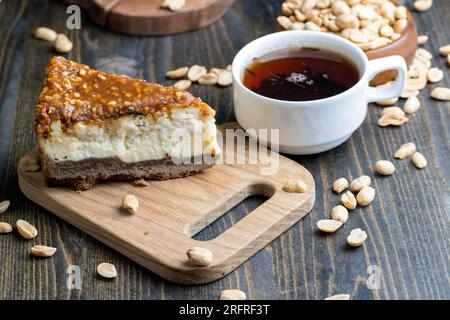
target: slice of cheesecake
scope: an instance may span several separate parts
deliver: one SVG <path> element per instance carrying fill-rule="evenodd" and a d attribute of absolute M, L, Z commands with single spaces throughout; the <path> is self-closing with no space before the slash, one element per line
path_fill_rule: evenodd
<path fill-rule="evenodd" d="M 43 172 L 48 185 L 66 185 L 76 190 L 86 190 L 99 180 L 129 180 L 146 179 L 161 180 L 187 176 L 212 166 L 220 150 L 216 140 L 215 111 L 205 103 L 185 91 L 123 76 L 96 71 L 85 65 L 59 57 L 53 57 L 47 69 L 45 86 L 40 95 L 37 109 L 36 132 Z"/>

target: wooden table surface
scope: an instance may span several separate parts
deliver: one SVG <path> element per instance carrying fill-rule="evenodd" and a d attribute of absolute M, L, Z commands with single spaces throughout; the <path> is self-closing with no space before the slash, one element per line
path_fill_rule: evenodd
<path fill-rule="evenodd" d="M 238 0 L 225 17 L 209 28 L 171 37 L 141 38 L 114 34 L 93 24 L 86 15 L 82 15 L 82 29 L 70 31 L 66 29 L 66 6 L 56 1 L 24 1 L 3 0 L 0 8 L 0 200 L 10 199 L 11 207 L 0 219 L 13 224 L 19 217 L 30 221 L 39 228 L 40 236 L 33 241 L 25 241 L 16 234 L 0 236 L 0 299 L 215 299 L 222 289 L 237 288 L 244 290 L 250 299 L 322 299 L 331 294 L 348 293 L 355 299 L 450 299 L 449 230 L 450 202 L 449 119 L 450 103 L 429 100 L 430 85 L 422 91 L 420 97 L 423 107 L 411 117 L 410 122 L 400 128 L 379 128 L 376 123 L 381 107 L 370 106 L 366 121 L 344 145 L 323 154 L 293 158 L 310 170 L 316 181 L 317 195 L 316 204 L 309 215 L 228 276 L 214 283 L 198 286 L 181 286 L 167 282 L 26 199 L 19 190 L 16 171 L 19 157 L 35 146 L 33 128 L 34 110 L 43 79 L 45 66 L 54 53 L 48 43 L 34 39 L 32 35 L 35 27 L 48 26 L 68 34 L 74 43 L 74 50 L 65 56 L 99 69 L 167 84 L 165 71 L 179 66 L 197 64 L 222 67 L 230 63 L 238 50 L 249 41 L 276 30 L 275 19 L 280 10 L 281 0 Z M 428 159 L 429 166 L 421 171 L 414 168 L 409 160 L 395 161 L 397 172 L 389 178 L 375 177 L 376 199 L 369 207 L 352 212 L 346 226 L 335 235 L 325 236 L 316 231 L 316 220 L 328 217 L 331 208 L 340 201 L 330 190 L 332 180 L 340 176 L 355 177 L 364 174 L 372 175 L 376 159 L 389 159 L 400 144 L 413 141 Z M 445 70 L 445 78 L 439 85 L 448 87 L 450 83 L 449 69 L 444 59 L 437 54 L 439 46 L 449 43 L 450 1 L 435 0 L 433 8 L 426 13 L 414 14 L 421 34 L 428 33 L 431 37 L 425 47 L 434 54 L 433 65 Z M 194 85 L 191 91 L 216 108 L 218 124 L 234 120 L 230 89 Z M 247 200 L 198 235 L 199 240 L 212 238 L 263 201 L 256 197 Z M 45 260 L 29 257 L 31 243 L 44 243 L 58 247 L 57 256 Z M 345 239 L 350 230 L 359 227 L 367 231 L 368 239 L 363 247 L 353 250 L 346 246 Z M 106 261 L 116 264 L 119 277 L 111 282 L 96 278 L 96 265 Z M 67 267 L 78 265 L 81 271 L 81 289 L 68 290 L 67 284 Z M 379 289 L 369 289 L 366 280 L 373 280 L 379 275 Z M 368 266 L 374 266 L 372 279 L 367 272 Z"/>

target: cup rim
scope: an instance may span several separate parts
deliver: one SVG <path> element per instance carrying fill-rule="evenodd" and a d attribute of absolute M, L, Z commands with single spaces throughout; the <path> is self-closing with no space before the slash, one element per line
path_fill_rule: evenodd
<path fill-rule="evenodd" d="M 327 102 L 344 97 L 351 94 L 363 84 L 367 73 L 367 69 L 368 59 L 364 51 L 350 41 L 341 37 L 335 35 L 317 31 L 295 30 L 288 30 L 273 33 L 260 37 L 248 43 L 238 51 L 233 60 L 232 67 L 233 85 L 239 85 L 239 87 L 248 93 L 253 95 L 259 99 L 274 103 L 281 103 L 285 106 L 300 106 L 324 103 L 322 102 Z M 338 42 L 344 45 L 349 46 L 356 50 L 364 63 L 362 67 L 362 73 L 359 80 L 350 88 L 336 95 L 325 98 L 314 100 L 296 101 L 276 99 L 264 96 L 251 90 L 244 85 L 241 78 L 240 71 L 242 66 L 238 66 L 236 62 L 244 53 L 248 49 L 262 41 L 269 41 L 274 38 L 280 37 L 284 37 L 287 36 L 293 36 L 317 38 L 317 37 L 328 38 L 327 40 Z"/>

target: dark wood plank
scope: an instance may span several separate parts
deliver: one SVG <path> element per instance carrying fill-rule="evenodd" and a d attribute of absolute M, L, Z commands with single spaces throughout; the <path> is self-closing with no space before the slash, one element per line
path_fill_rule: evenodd
<path fill-rule="evenodd" d="M 381 109 L 372 105 L 365 123 L 342 147 L 319 155 L 292 158 L 303 164 L 316 178 L 317 198 L 312 213 L 227 277 L 214 283 L 200 286 L 179 286 L 165 281 L 27 200 L 18 189 L 16 170 L 19 157 L 35 146 L 33 129 L 34 109 L 43 78 L 43 71 L 52 53 L 50 44 L 33 39 L 32 32 L 37 26 L 45 25 L 66 33 L 74 40 L 74 49 L 67 57 L 101 69 L 168 84 L 164 74 L 170 68 L 197 63 L 209 66 L 226 66 L 241 47 L 250 40 L 276 30 L 275 18 L 279 13 L 281 0 L 265 1 L 255 0 L 237 1 L 224 18 L 208 28 L 172 37 L 140 38 L 114 34 L 95 25 L 83 13 L 81 30 L 67 31 L 65 25 L 65 5 L 55 1 L 3 1 L 0 5 L 0 156 L 0 199 L 9 199 L 12 203 L 10 210 L 1 216 L 1 220 L 13 223 L 19 218 L 27 219 L 38 227 L 41 236 L 31 242 L 14 235 L 0 235 L 0 299 L 215 299 L 222 288 L 241 288 L 253 299 L 320 299 L 335 293 L 351 293 L 354 299 L 449 299 L 450 295 L 448 231 L 450 162 L 449 103 L 432 101 L 428 98 L 432 85 L 423 90 L 420 97 L 424 107 L 403 127 L 381 129 L 375 124 Z M 396 162 L 398 172 L 390 178 L 374 177 L 377 198 L 369 208 L 355 210 L 342 230 L 333 236 L 324 236 L 316 232 L 315 221 L 327 216 L 340 199 L 329 190 L 333 179 L 341 176 L 354 177 L 364 174 L 372 175 L 375 160 L 389 158 L 400 144 L 413 140 L 429 161 L 429 167 L 421 171 L 416 170 L 409 161 Z M 429 33 L 430 40 L 425 47 L 435 54 L 432 64 L 445 70 L 445 79 L 438 85 L 449 87 L 450 75 L 444 58 L 437 56 L 438 47 L 450 42 L 450 32 L 446 26 L 450 17 L 450 2 L 440 0 L 427 13 L 414 14 L 420 34 Z M 193 86 L 191 91 L 216 108 L 218 123 L 234 120 L 230 89 Z M 214 234 L 220 233 L 263 200 L 255 198 L 240 205 L 203 232 Z M 45 261 L 29 257 L 29 248 L 34 242 L 55 245 L 59 250 L 54 258 Z M 369 238 L 364 247 L 354 250 L 345 247 L 345 238 L 350 230 L 360 226 L 368 232 Z M 98 279 L 95 274 L 96 264 L 105 261 L 113 262 L 119 270 L 119 277 L 111 282 Z M 79 265 L 82 275 L 81 290 L 68 290 L 66 272 L 69 265 Z M 368 290 L 365 281 L 369 264 L 381 267 L 381 289 Z"/>

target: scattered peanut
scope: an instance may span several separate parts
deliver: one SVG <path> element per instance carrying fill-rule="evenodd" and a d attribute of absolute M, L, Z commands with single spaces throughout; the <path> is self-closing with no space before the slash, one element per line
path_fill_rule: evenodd
<path fill-rule="evenodd" d="M 73 43 L 68 39 L 66 35 L 62 34 L 58 34 L 55 40 L 54 44 L 54 48 L 57 52 L 62 53 L 67 53 L 71 51 L 73 47 Z"/>
<path fill-rule="evenodd" d="M 186 90 L 191 86 L 192 82 L 189 80 L 180 80 L 174 84 L 174 87 L 181 90 Z"/>
<path fill-rule="evenodd" d="M 350 234 L 347 238 L 347 244 L 353 247 L 358 247 L 362 245 L 365 241 L 367 239 L 367 235 L 365 231 L 363 231 L 360 228 L 354 229 L 350 232 Z"/>
<path fill-rule="evenodd" d="M 359 191 L 356 197 L 358 204 L 358 205 L 362 207 L 367 206 L 374 200 L 376 192 L 375 193 L 375 189 L 369 186 L 365 186 Z"/>
<path fill-rule="evenodd" d="M 378 101 L 375 103 L 381 106 L 389 106 L 396 105 L 394 104 L 398 101 L 398 97 L 393 97 L 395 98 L 386 99 Z"/>
<path fill-rule="evenodd" d="M 338 294 L 336 295 L 330 296 L 324 299 L 325 300 L 350 300 L 350 295 L 346 294 Z"/>
<path fill-rule="evenodd" d="M 443 46 L 439 48 L 439 52 L 442 56 L 446 56 L 450 55 L 450 44 Z"/>
<path fill-rule="evenodd" d="M 220 76 L 221 75 L 225 73 L 230 71 L 227 71 L 229 70 L 218 68 L 211 68 L 209 72 L 210 73 L 216 74 L 219 78 Z"/>
<path fill-rule="evenodd" d="M 4 234 L 12 232 L 13 228 L 12 227 L 9 223 L 4 222 L 0 222 L 0 234 Z"/>
<path fill-rule="evenodd" d="M 443 71 L 438 68 L 430 68 L 428 71 L 427 75 L 428 81 L 432 83 L 436 83 L 440 81 L 444 78 L 444 74 Z"/>
<path fill-rule="evenodd" d="M 427 50 L 424 48 L 418 48 L 417 50 L 417 54 L 418 56 L 428 60 L 431 60 L 433 57 L 431 53 Z"/>
<path fill-rule="evenodd" d="M 207 85 L 213 85 L 217 84 L 218 80 L 218 76 L 216 74 L 212 73 L 208 73 L 204 75 L 203 75 L 198 79 L 198 83 L 200 84 Z"/>
<path fill-rule="evenodd" d="M 339 221 L 344 224 L 348 219 L 348 211 L 345 207 L 341 205 L 338 205 L 334 207 L 331 212 L 331 219 Z"/>
<path fill-rule="evenodd" d="M 10 206 L 10 202 L 9 200 L 5 200 L 0 202 L 0 214 L 4 213 L 9 207 Z"/>
<path fill-rule="evenodd" d="M 422 169 L 426 167 L 427 165 L 427 161 L 425 157 L 420 153 L 419 152 L 415 152 L 412 156 L 412 162 L 418 169 Z"/>
<path fill-rule="evenodd" d="M 418 36 L 417 40 L 419 45 L 423 45 L 424 44 L 428 41 L 429 37 L 426 35 L 421 35 L 419 36 Z"/>
<path fill-rule="evenodd" d="M 218 80 L 218 84 L 221 86 L 228 86 L 232 84 L 232 73 L 228 71 L 227 71 L 220 74 Z"/>
<path fill-rule="evenodd" d="M 187 67 L 181 67 L 174 70 L 168 71 L 166 74 L 167 77 L 171 79 L 178 79 L 182 78 L 186 76 L 189 70 L 189 68 Z"/>
<path fill-rule="evenodd" d="M 348 209 L 352 210 L 356 208 L 357 202 L 357 201 L 354 195 L 351 191 L 348 191 L 341 196 L 341 201 L 344 206 Z"/>
<path fill-rule="evenodd" d="M 306 183 L 301 180 L 295 179 L 288 179 L 284 184 L 282 188 L 285 192 L 294 193 L 304 193 L 307 191 L 307 187 Z"/>
<path fill-rule="evenodd" d="M 50 42 L 54 42 L 55 41 L 57 37 L 57 33 L 52 29 L 45 27 L 40 27 L 35 30 L 34 34 L 36 38 Z"/>
<path fill-rule="evenodd" d="M 450 88 L 440 87 L 436 87 L 438 88 L 433 89 L 430 95 L 433 99 L 445 101 L 450 101 Z"/>
<path fill-rule="evenodd" d="M 219 300 L 246 300 L 246 295 L 243 291 L 235 289 L 231 289 L 229 290 L 224 290 L 220 293 L 219 298 Z"/>
<path fill-rule="evenodd" d="M 409 119 L 405 116 L 394 113 L 391 112 L 383 115 L 379 118 L 378 123 L 379 126 L 384 127 L 391 125 L 394 126 L 399 126 L 407 122 L 408 122 Z"/>
<path fill-rule="evenodd" d="M 31 153 L 33 154 L 28 154 L 22 157 L 19 162 L 19 166 L 23 171 L 28 172 L 32 172 L 39 171 L 40 169 L 40 161 L 38 155 L 35 153 Z"/>
<path fill-rule="evenodd" d="M 409 97 L 405 102 L 403 107 L 403 111 L 410 114 L 416 112 L 421 106 L 420 100 L 415 96 L 411 97 Z"/>
<path fill-rule="evenodd" d="M 370 177 L 366 175 L 363 175 L 353 180 L 350 186 L 350 190 L 353 192 L 357 192 L 361 190 L 363 188 L 371 185 L 371 179 Z"/>
<path fill-rule="evenodd" d="M 422 90 L 426 86 L 428 78 L 418 78 L 416 79 L 407 79 L 406 82 L 406 86 L 404 92 L 413 92 L 416 90 Z"/>
<path fill-rule="evenodd" d="M 318 229 L 322 231 L 323 232 L 329 233 L 333 233 L 337 230 L 342 226 L 342 222 L 336 220 L 328 219 L 318 220 L 317 225 Z"/>
<path fill-rule="evenodd" d="M 21 219 L 16 221 L 16 227 L 20 235 L 24 238 L 29 240 L 34 238 L 37 236 L 38 232 L 36 228 L 32 225 L 26 221 Z"/>
<path fill-rule="evenodd" d="M 382 116 L 383 115 L 391 113 L 396 114 L 401 116 L 405 116 L 405 112 L 400 108 L 396 106 L 392 106 L 394 107 L 389 107 L 383 108 L 382 112 Z"/>
<path fill-rule="evenodd" d="M 104 278 L 110 279 L 115 278 L 118 276 L 117 271 L 114 265 L 109 263 L 102 263 L 97 266 L 97 273 Z"/>
<path fill-rule="evenodd" d="M 393 163 L 387 160 L 380 160 L 376 162 L 376 164 L 375 169 L 378 174 L 386 176 L 388 175 L 392 175 L 395 171 L 395 167 Z"/>
<path fill-rule="evenodd" d="M 419 90 L 417 89 L 413 89 L 409 90 L 406 86 L 406 89 L 402 92 L 400 96 L 405 99 L 406 99 L 413 96 L 418 96 L 419 94 Z"/>
<path fill-rule="evenodd" d="M 188 257 L 190 262 L 191 262 L 195 265 L 200 266 L 202 267 L 207 266 L 212 263 L 213 257 L 213 253 L 209 250 L 204 248 L 198 247 L 195 247 L 188 249 L 186 253 Z"/>
<path fill-rule="evenodd" d="M 434 0 L 416 0 L 414 3 L 414 7 L 416 11 L 420 12 L 424 12 L 428 10 L 432 7 L 433 1 Z"/>
<path fill-rule="evenodd" d="M 31 248 L 31 252 L 34 256 L 41 257 L 49 257 L 53 256 L 56 252 L 57 249 L 53 247 L 51 247 L 40 245 L 35 245 Z"/>
<path fill-rule="evenodd" d="M 193 65 L 189 70 L 187 75 L 188 79 L 194 82 L 198 81 L 201 77 L 207 74 L 207 70 L 205 67 L 197 65 Z"/>
<path fill-rule="evenodd" d="M 347 188 L 348 188 L 349 184 L 349 183 L 347 179 L 342 177 L 334 181 L 332 185 L 332 189 L 335 190 L 333 191 L 339 194 L 340 193 Z"/>
<path fill-rule="evenodd" d="M 398 159 L 404 159 L 414 154 L 416 150 L 416 145 L 413 143 L 405 143 L 394 153 L 394 157 Z"/>
<path fill-rule="evenodd" d="M 139 202 L 136 196 L 131 194 L 129 194 L 125 196 L 122 201 L 122 208 L 124 209 L 131 214 L 136 214 L 139 206 Z"/>
<path fill-rule="evenodd" d="M 136 180 L 132 183 L 136 186 L 141 187 L 149 186 L 150 185 L 146 180 L 141 178 L 141 179 Z"/>
<path fill-rule="evenodd" d="M 186 0 L 166 0 L 162 2 L 161 7 L 162 8 L 166 8 L 170 10 L 175 12 L 180 10 L 185 6 L 186 2 Z"/>

